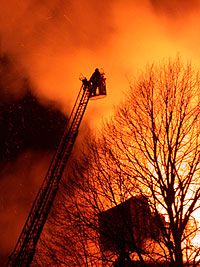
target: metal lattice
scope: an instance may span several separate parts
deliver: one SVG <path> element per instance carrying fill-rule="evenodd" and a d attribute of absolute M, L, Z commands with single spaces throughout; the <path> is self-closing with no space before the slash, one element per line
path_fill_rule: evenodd
<path fill-rule="evenodd" d="M 30 266 L 33 259 L 37 243 L 47 218 L 56 195 L 61 177 L 73 147 L 78 131 L 80 124 L 82 119 L 90 97 L 90 84 L 83 84 L 77 98 L 69 119 L 65 128 L 62 138 L 55 154 L 52 160 L 46 176 L 41 187 L 35 199 L 29 214 L 17 243 L 13 252 L 10 256 L 7 266 L 10 267 L 19 267 Z"/>

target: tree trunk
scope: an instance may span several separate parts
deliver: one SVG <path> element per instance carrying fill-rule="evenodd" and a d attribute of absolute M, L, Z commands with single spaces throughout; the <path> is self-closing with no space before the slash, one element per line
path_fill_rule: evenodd
<path fill-rule="evenodd" d="M 179 240 L 176 239 L 175 242 L 175 263 L 174 267 L 182 267 L 183 265 L 183 258 L 181 246 L 181 240 L 182 239 L 178 238 Z"/>

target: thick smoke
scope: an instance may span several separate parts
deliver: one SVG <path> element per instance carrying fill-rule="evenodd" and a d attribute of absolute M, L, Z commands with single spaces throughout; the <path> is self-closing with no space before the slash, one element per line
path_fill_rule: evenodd
<path fill-rule="evenodd" d="M 179 54 L 186 59 L 193 59 L 198 62 L 199 58 L 199 38 L 197 34 L 197 28 L 199 24 L 199 0 L 186 1 L 146 0 L 141 1 L 121 0 L 101 1 L 87 0 L 69 1 L 59 0 L 41 1 L 33 0 L 21 1 L 13 0 L 9 1 L 1 0 L 0 26 L 2 50 L 13 54 L 27 72 L 34 83 L 36 92 L 42 100 L 53 99 L 60 102 L 64 111 L 71 108 L 80 86 L 79 76 L 80 72 L 89 77 L 96 66 L 104 69 L 107 77 L 108 97 L 103 101 L 91 103 L 91 112 L 86 115 L 91 121 L 96 122 L 96 116 L 91 119 L 89 114 L 96 114 L 101 117 L 111 113 L 113 104 L 118 103 L 123 96 L 122 91 L 127 89 L 133 76 L 137 76 L 138 69 L 142 69 L 146 63 Z"/>
<path fill-rule="evenodd" d="M 31 151 L 26 151 L 19 156 L 15 162 L 7 162 L 7 164 L 3 166 L 3 172 L 1 169 L 0 192 L 1 192 L 0 203 L 0 265 L 4 267 L 3 263 L 6 263 L 8 255 L 14 247 L 20 232 L 24 223 L 29 209 L 40 184 L 41 184 L 41 177 L 44 177 L 46 170 L 48 166 L 50 155 L 41 150 L 40 153 Z"/>
<path fill-rule="evenodd" d="M 59 103 L 61 111 L 67 112 L 71 109 L 81 84 L 78 78 L 81 72 L 89 78 L 95 67 L 103 68 L 106 74 L 108 96 L 103 100 L 91 102 L 84 118 L 93 126 L 97 125 L 98 120 L 111 114 L 113 110 L 113 105 L 117 104 L 123 97 L 123 92 L 128 88 L 131 81 L 146 64 L 171 56 L 179 54 L 186 60 L 192 60 L 198 67 L 200 62 L 199 37 L 197 33 L 200 21 L 200 0 L 183 1 L 151 0 L 136 1 L 128 0 L 103 0 L 99 1 L 91 0 L 45 0 L 41 1 L 35 0 L 20 1 L 16 0 L 1 0 L 0 19 L 0 54 L 10 54 L 14 64 L 11 72 L 4 69 L 0 69 L 1 76 L 0 87 L 5 88 L 0 91 L 0 100 L 21 98 L 24 93 L 24 79 L 18 78 L 25 75 L 32 82 L 31 91 L 39 98 L 41 103 L 45 103 L 49 100 Z M 5 255 L 14 242 L 11 237 L 16 237 L 20 231 L 26 208 L 29 204 L 30 199 L 27 188 L 33 187 L 33 191 L 38 185 L 38 180 L 46 171 L 50 154 L 46 154 L 46 149 L 42 152 L 29 152 L 30 145 L 22 150 L 15 161 L 7 163 L 1 175 L 1 199 L 0 214 L 1 234 L 0 252 Z M 27 187 L 24 183 L 27 179 Z M 15 219 L 18 223 L 16 227 Z"/>
<path fill-rule="evenodd" d="M 7 255 L 13 247 L 19 234 L 37 190 L 44 177 L 52 156 L 52 152 L 60 139 L 66 119 L 66 117 L 54 107 L 41 105 L 35 97 L 29 92 L 21 99 L 16 99 L 11 102 L 7 99 L 0 107 L 0 114 L 1 118 L 0 123 L 0 194 L 0 263 L 2 267 L 2 262 L 1 255 Z"/>
<path fill-rule="evenodd" d="M 3 266 L 3 262 L 6 262 L 8 254 L 16 241 L 26 217 L 36 192 L 48 167 L 52 152 L 55 148 L 60 138 L 67 118 L 55 106 L 52 102 L 45 106 L 41 104 L 31 91 L 32 89 L 31 84 L 15 62 L 9 56 L 3 55 L 0 59 L 0 130 L 0 222 L 0 265 Z"/>
<path fill-rule="evenodd" d="M 200 4 L 199 0 L 189 0 L 191 1 L 184 0 L 178 1 L 180 0 L 170 0 L 172 1 L 164 0 L 151 0 L 150 2 L 155 9 L 156 13 L 157 12 L 158 16 L 159 14 L 167 16 L 171 16 L 172 20 L 175 17 L 185 17 L 189 15 L 192 15 L 188 13 L 193 13 L 199 8 Z"/>

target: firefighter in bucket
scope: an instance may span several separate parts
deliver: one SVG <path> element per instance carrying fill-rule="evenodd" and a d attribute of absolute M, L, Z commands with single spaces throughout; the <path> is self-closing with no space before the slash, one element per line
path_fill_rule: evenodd
<path fill-rule="evenodd" d="M 98 68 L 96 68 L 89 81 L 90 97 L 103 96 L 107 95 L 106 94 L 106 86 L 105 81 L 106 79 L 103 72 L 100 72 Z"/>

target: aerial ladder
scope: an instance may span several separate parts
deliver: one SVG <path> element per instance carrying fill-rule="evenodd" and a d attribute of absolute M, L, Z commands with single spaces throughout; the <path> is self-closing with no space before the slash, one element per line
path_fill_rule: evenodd
<path fill-rule="evenodd" d="M 53 157 L 46 175 L 34 201 L 24 226 L 13 251 L 8 260 L 7 267 L 29 267 L 33 259 L 39 238 L 53 203 L 59 187 L 59 183 L 66 165 L 69 158 L 78 133 L 78 130 L 88 103 L 89 99 L 104 96 L 106 95 L 106 87 L 104 73 L 100 73 L 97 68 L 89 80 L 88 81 L 85 77 L 81 78 L 82 85 L 68 121 L 67 122 L 61 140 Z"/>

